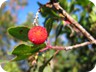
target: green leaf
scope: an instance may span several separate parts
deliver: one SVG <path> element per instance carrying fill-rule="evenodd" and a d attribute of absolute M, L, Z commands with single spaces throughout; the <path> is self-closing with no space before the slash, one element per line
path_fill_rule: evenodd
<path fill-rule="evenodd" d="M 56 29 L 56 38 L 60 35 L 63 27 L 63 24 L 59 24 Z"/>
<path fill-rule="evenodd" d="M 25 55 L 23 55 L 19 56 L 21 55 L 17 56 L 11 60 L 13 61 L 17 61 L 27 59 L 30 55 L 29 56 Z"/>
<path fill-rule="evenodd" d="M 17 56 L 12 60 L 20 60 L 28 58 L 29 56 L 37 52 L 41 49 L 47 46 L 44 44 L 36 45 L 30 46 L 23 44 L 22 44 L 18 46 L 13 50 L 12 54 Z"/>
<path fill-rule="evenodd" d="M 25 45 L 26 44 L 22 44 L 18 46 L 13 50 L 12 54 L 17 55 L 30 55 L 32 49 L 31 46 Z"/>
<path fill-rule="evenodd" d="M 38 4 L 41 8 L 40 7 L 40 12 L 43 17 L 47 17 L 49 14 L 52 18 L 53 17 L 57 18 L 60 17 L 55 9 L 44 6 L 43 7 L 43 3 L 42 5 L 39 1 Z"/>
<path fill-rule="evenodd" d="M 8 29 L 8 33 L 14 37 L 20 40 L 24 41 L 28 41 L 28 34 L 29 28 L 27 27 L 12 27 Z"/>
<path fill-rule="evenodd" d="M 84 7 L 85 7 L 89 4 L 89 0 L 85 0 L 82 2 L 78 0 L 79 1 L 75 1 L 78 3 L 79 6 L 79 4 L 83 6 Z M 91 7 L 91 4 L 90 5 Z"/>
<path fill-rule="evenodd" d="M 22 44 L 18 46 L 13 50 L 12 54 L 17 56 L 12 60 L 20 60 L 25 59 L 31 55 L 31 50 L 32 50 L 31 46 L 25 45 L 26 44 Z"/>
<path fill-rule="evenodd" d="M 47 17 L 45 20 L 44 25 L 46 28 L 49 35 L 50 33 L 53 25 L 54 19 L 53 18 Z"/>
<path fill-rule="evenodd" d="M 32 49 L 31 53 L 33 54 L 37 52 L 41 49 L 46 47 L 46 44 L 44 42 L 43 44 L 37 45 L 35 45 L 31 47 Z"/>
<path fill-rule="evenodd" d="M 78 20 L 78 16 L 74 14 L 71 15 L 73 19 L 74 18 L 77 22 Z"/>

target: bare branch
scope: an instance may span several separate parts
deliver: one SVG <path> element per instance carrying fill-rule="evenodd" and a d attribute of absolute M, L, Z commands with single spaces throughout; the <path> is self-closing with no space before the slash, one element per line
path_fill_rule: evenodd
<path fill-rule="evenodd" d="M 67 47 L 61 46 L 53 46 L 49 44 L 47 44 L 47 46 L 38 52 L 43 52 L 50 49 L 59 50 L 66 50 L 64 51 L 75 49 L 81 47 L 83 47 L 87 45 L 93 44 L 95 42 L 83 42 L 85 43 L 78 44 L 71 46 L 65 46 Z"/>
<path fill-rule="evenodd" d="M 67 50 L 76 49 L 76 48 L 85 46 L 91 44 L 95 43 L 93 42 L 83 42 L 85 43 L 78 44 L 71 46 L 63 47 L 65 46 L 49 46 L 49 49 L 60 50 Z"/>
<path fill-rule="evenodd" d="M 68 20 L 81 31 L 89 40 L 94 42 L 96 45 L 96 42 L 94 38 L 84 29 L 81 25 L 70 16 L 59 4 L 60 3 L 53 3 L 53 5 L 55 8 L 56 9 L 59 11 L 62 11 L 62 14 L 66 17 L 67 17 Z"/>

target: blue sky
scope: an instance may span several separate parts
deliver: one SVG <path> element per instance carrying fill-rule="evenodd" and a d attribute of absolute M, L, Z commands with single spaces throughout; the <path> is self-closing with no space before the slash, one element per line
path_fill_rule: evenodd
<path fill-rule="evenodd" d="M 37 11 L 39 7 L 37 3 L 38 2 L 42 3 L 43 4 L 44 4 L 50 0 L 28 0 L 28 5 L 23 9 L 19 10 L 18 21 L 19 19 L 18 23 L 20 24 L 25 21 L 28 13 L 31 12 L 35 15 L 35 14 Z M 39 23 L 42 24 L 44 20 L 39 13 Z"/>

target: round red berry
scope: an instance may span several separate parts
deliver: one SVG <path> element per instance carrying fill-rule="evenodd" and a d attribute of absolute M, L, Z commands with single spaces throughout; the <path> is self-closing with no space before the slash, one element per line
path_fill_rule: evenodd
<path fill-rule="evenodd" d="M 31 42 L 35 44 L 40 44 L 44 43 L 47 38 L 48 34 L 46 28 L 45 28 L 41 26 L 34 26 L 33 28 L 29 30 L 28 35 L 28 37 Z"/>

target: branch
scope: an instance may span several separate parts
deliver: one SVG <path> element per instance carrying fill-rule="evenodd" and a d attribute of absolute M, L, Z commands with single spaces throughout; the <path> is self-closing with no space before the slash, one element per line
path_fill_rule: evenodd
<path fill-rule="evenodd" d="M 69 50 L 76 49 L 76 48 L 85 46 L 91 44 L 95 43 L 93 42 L 83 42 L 85 43 L 78 44 L 71 46 L 63 47 L 65 46 L 49 46 L 49 49 L 60 50 Z"/>
<path fill-rule="evenodd" d="M 77 26 L 77 30 L 78 28 L 82 33 L 84 35 L 91 41 L 93 41 L 96 45 L 96 40 L 84 29 L 81 25 L 70 16 L 59 4 L 60 3 L 55 3 L 54 1 L 53 6 L 54 6 L 56 10 L 61 11 L 64 16 L 67 17 L 67 18 L 76 28 Z"/>
<path fill-rule="evenodd" d="M 94 37 L 90 35 L 82 26 L 69 15 L 59 4 L 57 1 L 59 0 L 50 0 L 50 2 L 49 2 L 44 5 L 42 5 L 50 8 L 54 8 L 59 12 L 63 14 L 64 16 L 65 17 L 70 21 L 72 25 L 76 27 L 79 31 L 91 41 L 93 41 L 96 45 L 96 42 L 94 38 L 92 38 Z"/>
<path fill-rule="evenodd" d="M 71 46 L 65 46 L 67 47 L 61 46 L 53 46 L 48 43 L 47 42 L 47 46 L 38 52 L 43 52 L 50 49 L 59 50 L 65 50 L 65 51 L 74 49 L 85 46 L 91 44 L 95 43 L 93 42 L 83 42 L 85 43 L 78 44 Z M 96 40 L 95 39 L 95 41 L 96 41 Z"/>
<path fill-rule="evenodd" d="M 73 29 L 70 25 L 66 25 L 69 29 L 70 27 L 71 32 L 70 36 L 71 38 L 74 34 L 74 30 Z"/>
<path fill-rule="evenodd" d="M 78 44 L 71 46 L 63 47 L 65 46 L 55 46 L 47 45 L 47 48 L 43 48 L 45 49 L 41 50 L 42 52 L 49 49 L 60 50 L 67 50 L 65 51 L 69 50 L 76 49 L 76 48 L 85 46 L 91 44 L 95 43 L 93 42 L 83 42 L 85 43 Z"/>
<path fill-rule="evenodd" d="M 54 55 L 50 57 L 51 58 L 47 60 L 43 65 L 39 67 L 39 72 L 43 72 L 44 69 L 49 63 L 59 52 L 59 50 L 57 50 L 54 54 Z"/>

